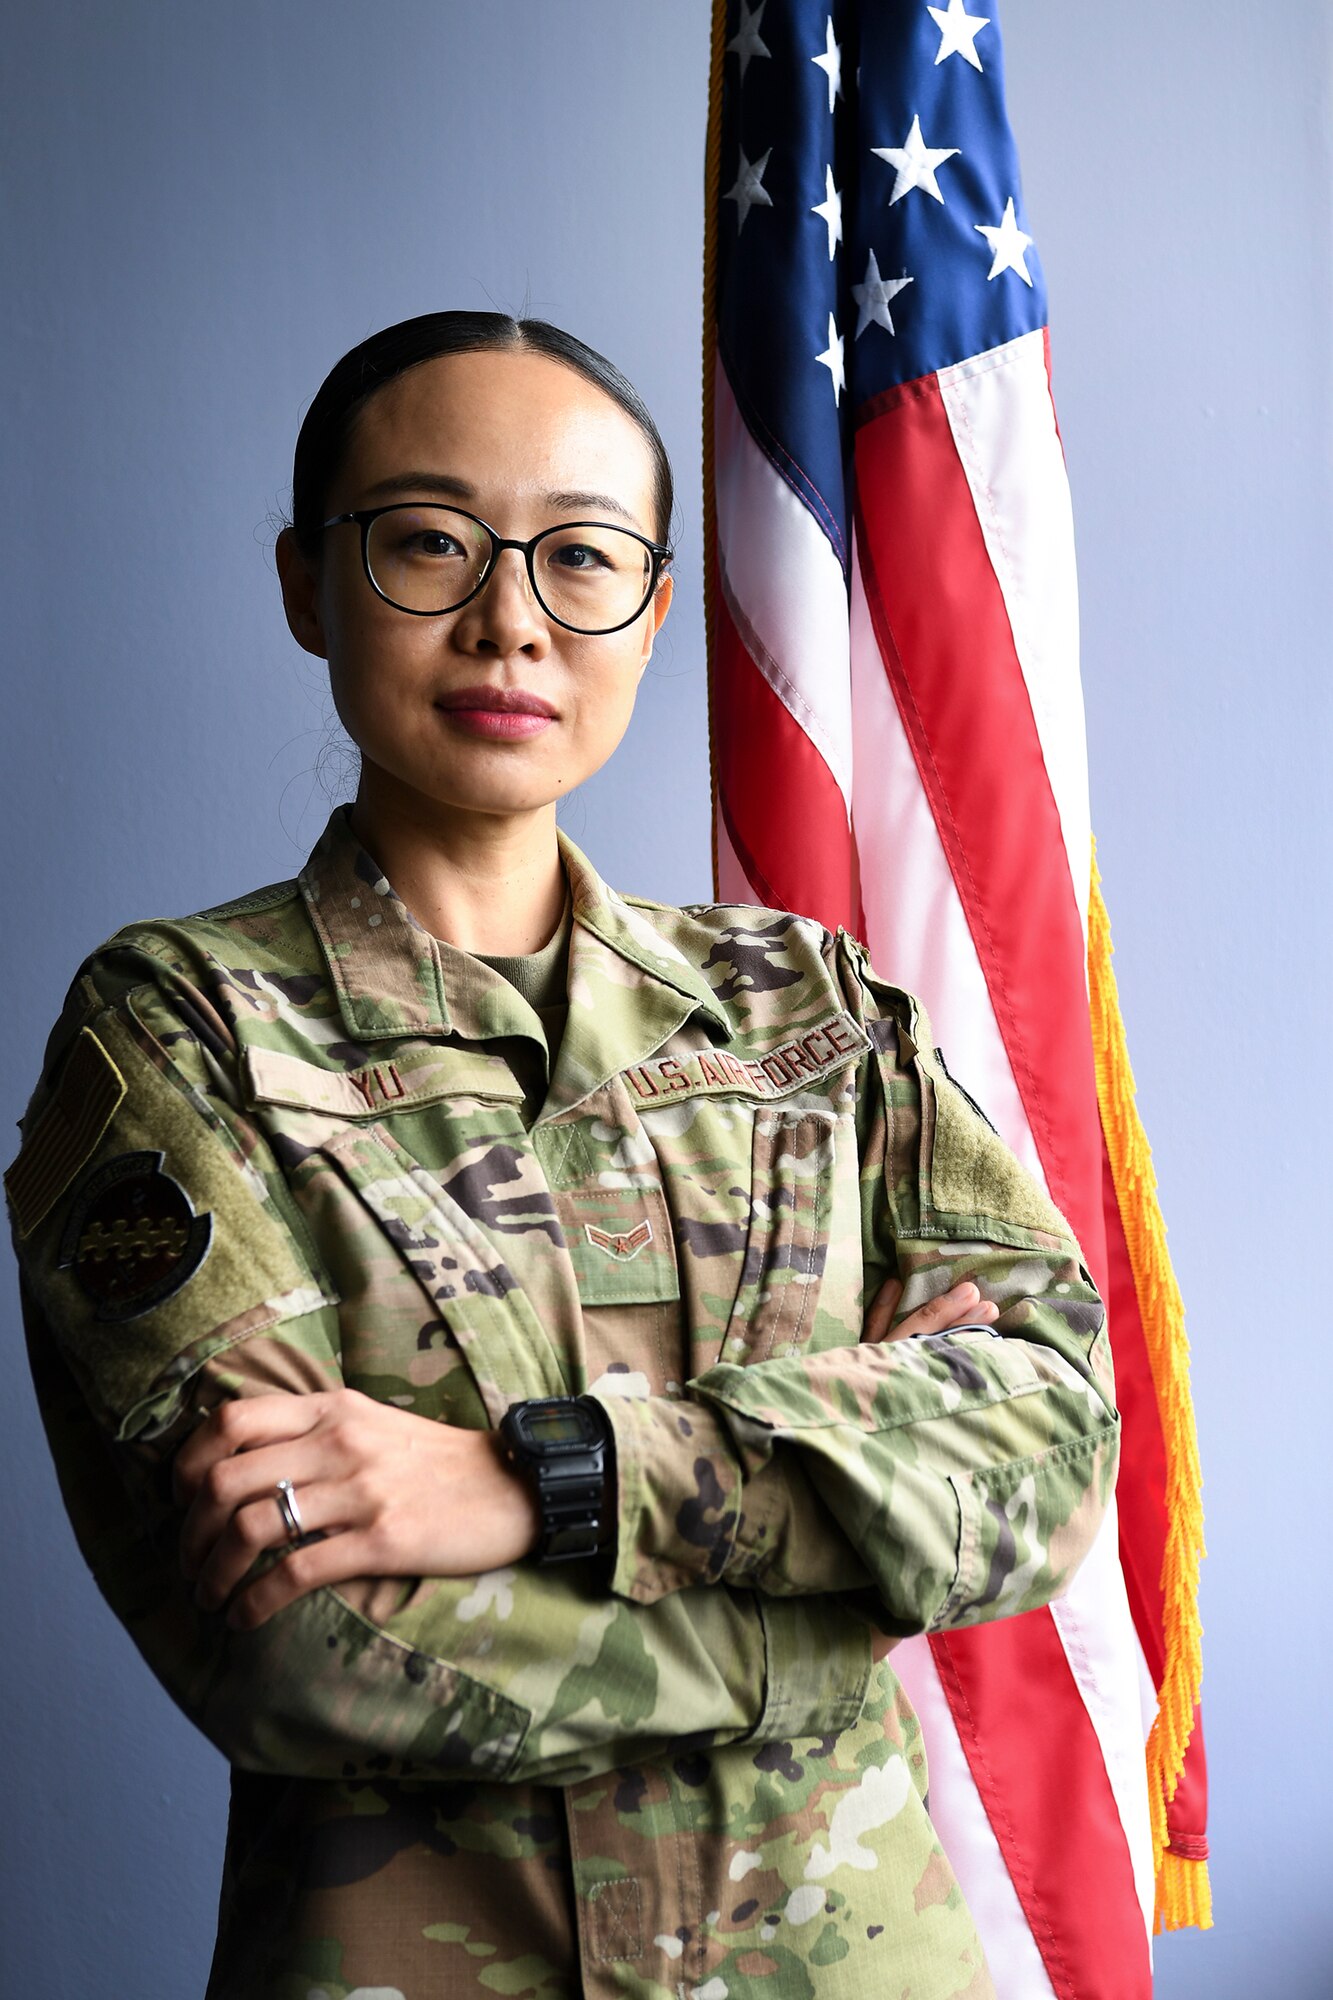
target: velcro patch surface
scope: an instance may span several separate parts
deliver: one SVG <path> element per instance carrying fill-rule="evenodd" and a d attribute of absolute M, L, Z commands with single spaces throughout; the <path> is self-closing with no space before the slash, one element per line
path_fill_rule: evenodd
<path fill-rule="evenodd" d="M 163 1152 L 146 1150 L 117 1155 L 94 1170 L 79 1187 L 59 1246 L 58 1268 L 70 1268 L 85 1294 L 96 1303 L 98 1320 L 120 1322 L 140 1316 L 179 1291 L 204 1260 L 212 1239 L 212 1214 L 198 1214 L 178 1181 L 162 1170 Z"/>
<path fill-rule="evenodd" d="M 4 1185 L 17 1222 L 19 1238 L 26 1238 L 54 1205 L 92 1154 L 127 1091 L 123 1075 L 91 1029 L 82 1028 L 59 1075 L 53 1095 L 26 1136 L 16 1159 L 4 1177 Z"/>

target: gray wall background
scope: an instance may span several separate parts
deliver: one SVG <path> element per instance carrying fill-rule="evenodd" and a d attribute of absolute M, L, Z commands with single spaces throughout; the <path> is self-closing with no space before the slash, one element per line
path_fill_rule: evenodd
<path fill-rule="evenodd" d="M 699 297 L 708 10 L 705 0 L 531 0 L 168 4 L 168 0 L 51 0 L 7 9 L 0 100 L 0 312 L 7 433 L 2 481 L 5 1044 L 0 1117 L 19 1115 L 67 983 L 83 953 L 127 920 L 194 909 L 295 871 L 341 790 L 319 667 L 290 643 L 270 552 L 300 414 L 333 359 L 374 327 L 441 304 L 532 306 L 617 358 L 659 415 L 684 496 L 677 605 L 620 756 L 564 812 L 571 833 L 621 886 L 676 901 L 709 894 L 707 742 L 699 569 Z M 1089 7 L 1011 0 L 1004 13 L 1013 118 L 1051 294 L 1055 383 L 1076 502 L 1094 812 L 1130 1043 L 1191 1328 L 1208 1513 L 1204 1600 L 1217 1929 L 1158 1942 L 1161 1996 L 1326 1995 L 1330 1976 L 1326 1358 L 1330 624 L 1330 7 L 1265 10 L 1239 0 Z M 72 1544 L 32 1404 L 8 1262 L 0 1314 L 11 1392 L 1 1405 L 0 1507 L 11 1640 L 0 1651 L 5 1996 L 197 1995 L 209 1962 L 225 1811 L 224 1763 L 171 1709 L 98 1599 Z"/>

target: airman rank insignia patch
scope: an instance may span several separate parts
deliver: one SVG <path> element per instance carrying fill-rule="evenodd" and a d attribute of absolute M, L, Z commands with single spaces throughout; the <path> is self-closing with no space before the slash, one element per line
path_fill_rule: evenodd
<path fill-rule="evenodd" d="M 589 1242 L 610 1257 L 619 1261 L 631 1261 L 653 1238 L 651 1223 L 645 1219 L 630 1232 L 619 1234 L 609 1232 L 590 1223 L 585 1223 L 585 1232 Z"/>
<path fill-rule="evenodd" d="M 78 1284 L 96 1304 L 98 1321 L 119 1322 L 139 1317 L 180 1290 L 202 1263 L 212 1242 L 212 1212 L 197 1214 L 182 1186 L 162 1169 L 162 1151 L 142 1151 L 119 1155 L 99 1166 L 80 1186 L 60 1244 L 59 1268 L 72 1268 Z"/>

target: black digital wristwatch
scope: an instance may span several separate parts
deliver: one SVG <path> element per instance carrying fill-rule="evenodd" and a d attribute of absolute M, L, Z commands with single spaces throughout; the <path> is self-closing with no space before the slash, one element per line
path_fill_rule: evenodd
<path fill-rule="evenodd" d="M 614 1532 L 614 1432 L 604 1410 L 594 1397 L 565 1397 L 519 1401 L 508 1408 L 498 1428 L 505 1455 L 527 1482 L 538 1506 L 541 1535 L 532 1554 L 542 1563 L 592 1556 L 612 1540 Z"/>

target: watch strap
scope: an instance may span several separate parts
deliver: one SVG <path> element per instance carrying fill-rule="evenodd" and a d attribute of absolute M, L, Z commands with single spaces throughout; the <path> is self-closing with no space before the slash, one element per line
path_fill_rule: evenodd
<path fill-rule="evenodd" d="M 499 1426 L 508 1457 L 527 1481 L 537 1506 L 540 1526 L 533 1557 L 543 1563 L 585 1558 L 598 1553 L 611 1537 L 611 1514 L 614 1507 L 614 1435 L 608 1418 L 594 1397 L 531 1400 L 538 1403 L 576 1403 L 590 1415 L 600 1435 L 596 1440 L 578 1448 L 544 1451 L 523 1435 L 522 1414 L 527 1404 L 513 1405 Z"/>

